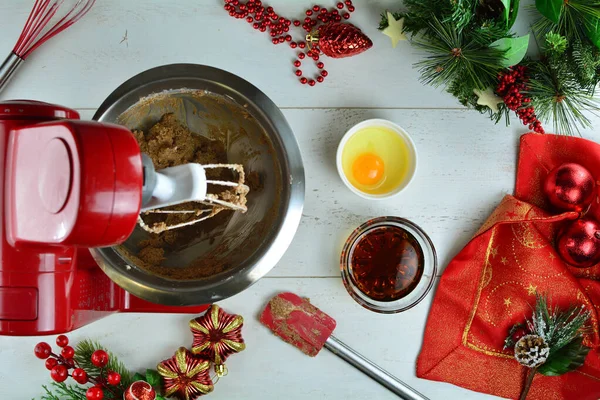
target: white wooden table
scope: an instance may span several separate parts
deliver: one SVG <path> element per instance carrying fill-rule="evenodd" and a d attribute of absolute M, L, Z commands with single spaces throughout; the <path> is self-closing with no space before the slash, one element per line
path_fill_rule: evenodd
<path fill-rule="evenodd" d="M 244 334 L 248 350 L 228 360 L 230 375 L 219 383 L 209 399 L 329 399 L 395 399 L 393 395 L 325 350 L 313 360 L 276 338 L 256 320 L 260 309 L 273 294 L 287 290 L 306 296 L 338 320 L 336 336 L 432 399 L 482 400 L 491 397 L 445 384 L 415 378 L 415 365 L 433 292 L 415 309 L 396 315 L 378 315 L 358 306 L 344 290 L 337 265 L 342 244 L 355 226 L 375 216 L 396 215 L 410 219 L 425 228 L 437 247 L 441 270 L 467 242 L 505 193 L 513 191 L 518 137 L 527 130 L 515 120 L 511 127 L 496 125 L 476 112 L 462 109 L 450 95 L 420 84 L 413 65 L 419 53 L 403 41 L 393 50 L 388 39 L 377 31 L 380 12 L 386 8 L 397 9 L 397 0 L 354 0 L 357 10 L 351 20 L 373 39 L 374 48 L 355 58 L 325 61 L 330 78 L 315 88 L 300 86 L 292 72 L 293 53 L 288 47 L 272 45 L 266 36 L 244 22 L 230 18 L 222 8 L 222 0 L 97 0 L 96 6 L 84 20 L 40 49 L 29 59 L 7 90 L 0 94 L 0 100 L 24 98 L 46 101 L 76 108 L 88 119 L 111 91 L 133 75 L 159 65 L 184 62 L 212 65 L 239 75 L 262 89 L 283 110 L 299 141 L 306 169 L 307 185 L 304 218 L 289 251 L 269 275 L 248 290 L 221 303 L 225 309 L 245 316 Z M 384 118 L 396 122 L 413 136 L 420 156 L 417 177 L 408 190 L 393 200 L 372 203 L 351 193 L 336 175 L 334 156 L 337 144 L 346 129 L 366 118 Z M 141 371 L 172 355 L 177 347 L 191 344 L 187 315 L 126 314 L 114 315 L 69 334 L 73 342 L 86 338 L 96 339 L 120 356 L 130 369 Z M 33 356 L 33 347 L 41 338 L 0 337 L 0 399 L 27 399 L 41 395 L 41 385 L 51 381 L 42 363 Z M 0 5 L 0 56 L 11 50 L 34 0 L 1 0 Z M 281 16 L 298 17 L 312 2 L 295 0 L 269 0 Z M 600 133 L 585 132 L 583 137 L 599 140 Z M 318 3 L 331 8 L 336 1 L 326 0 Z"/>

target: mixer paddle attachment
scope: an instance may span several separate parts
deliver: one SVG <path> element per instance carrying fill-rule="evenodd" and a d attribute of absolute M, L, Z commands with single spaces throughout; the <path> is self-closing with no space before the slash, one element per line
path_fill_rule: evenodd
<path fill-rule="evenodd" d="M 245 183 L 245 173 L 242 165 L 236 164 L 212 164 L 204 165 L 191 163 L 168 168 L 155 172 L 152 160 L 143 153 L 144 177 L 143 196 L 141 214 L 138 219 L 139 224 L 144 230 L 156 234 L 171 230 L 193 225 L 213 217 L 222 211 L 227 210 L 246 212 L 246 196 L 250 189 Z M 231 175 L 237 175 L 237 181 L 221 179 L 207 179 L 207 171 L 210 176 L 223 176 L 227 170 L 231 171 Z M 147 222 L 144 217 L 152 218 L 161 215 L 167 217 L 154 222 Z M 208 189 L 215 190 L 211 194 Z"/>

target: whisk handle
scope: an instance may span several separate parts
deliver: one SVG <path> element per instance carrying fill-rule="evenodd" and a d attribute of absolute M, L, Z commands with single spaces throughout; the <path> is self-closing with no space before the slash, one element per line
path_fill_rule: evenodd
<path fill-rule="evenodd" d="M 8 83 L 14 74 L 19 68 L 22 64 L 24 60 L 12 51 L 6 59 L 0 66 L 0 93 Z"/>

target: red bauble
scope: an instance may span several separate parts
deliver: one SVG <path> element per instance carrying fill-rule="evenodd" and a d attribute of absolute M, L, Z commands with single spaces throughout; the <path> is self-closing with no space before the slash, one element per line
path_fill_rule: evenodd
<path fill-rule="evenodd" d="M 557 239 L 557 251 L 565 262 L 575 267 L 582 268 L 590 267 L 600 262 L 600 224 L 592 219 L 587 218 L 575 220 L 568 225 L 559 233 Z"/>
<path fill-rule="evenodd" d="M 144 381 L 136 381 L 130 385 L 124 394 L 123 399 L 126 400 L 156 400 L 156 392 L 152 386 L 148 383 Z"/>
<path fill-rule="evenodd" d="M 321 26 L 318 30 L 318 48 L 326 55 L 333 58 L 341 58 L 353 56 L 361 53 L 371 48 L 373 44 L 371 40 L 357 27 L 347 23 L 334 22 Z"/>
<path fill-rule="evenodd" d="M 69 340 L 67 336 L 65 335 L 59 335 L 56 339 L 56 344 L 60 347 L 64 347 L 68 345 L 69 344 Z"/>
<path fill-rule="evenodd" d="M 46 359 L 50 356 L 51 352 L 51 348 L 49 344 L 45 342 L 40 342 L 35 346 L 34 351 L 35 356 L 39 358 L 40 359 Z"/>
<path fill-rule="evenodd" d="M 51 373 L 51 377 L 54 381 L 59 383 L 63 382 L 67 379 L 68 375 L 68 371 L 65 365 L 57 365 L 52 368 Z"/>
<path fill-rule="evenodd" d="M 72 376 L 75 381 L 80 384 L 84 384 L 88 382 L 88 376 L 85 370 L 84 370 L 80 368 L 77 368 L 72 372 Z"/>
<path fill-rule="evenodd" d="M 594 178 L 590 172 L 584 167 L 575 163 L 567 163 L 559 166 L 551 171 L 545 179 L 544 187 L 544 191 L 551 204 L 560 210 L 581 212 L 587 209 L 593 201 L 596 195 L 596 183 Z"/>
<path fill-rule="evenodd" d="M 91 362 L 97 367 L 101 368 L 107 365 L 109 360 L 109 356 L 107 352 L 103 350 L 95 350 L 91 357 Z"/>
<path fill-rule="evenodd" d="M 58 364 L 58 361 L 54 358 L 47 358 L 45 362 L 45 366 L 48 370 L 52 370 L 52 368 Z"/>
<path fill-rule="evenodd" d="M 86 399 L 89 400 L 101 400 L 104 398 L 104 394 L 101 388 L 99 387 L 93 386 L 95 387 L 90 387 L 86 392 Z"/>
<path fill-rule="evenodd" d="M 121 375 L 119 373 L 115 372 L 109 372 L 107 375 L 107 381 L 110 385 L 115 386 L 116 386 L 120 383 L 121 379 Z"/>
<path fill-rule="evenodd" d="M 61 350 L 61 354 L 64 358 L 68 359 L 72 359 L 74 357 L 75 351 L 71 346 L 66 346 Z"/>

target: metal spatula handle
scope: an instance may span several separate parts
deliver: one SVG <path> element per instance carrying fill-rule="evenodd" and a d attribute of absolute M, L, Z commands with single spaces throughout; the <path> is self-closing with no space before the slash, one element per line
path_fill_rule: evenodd
<path fill-rule="evenodd" d="M 428 398 L 409 386 L 361 355 L 331 335 L 325 343 L 324 347 L 342 359 L 370 377 L 397 395 L 406 400 L 429 400 Z"/>

